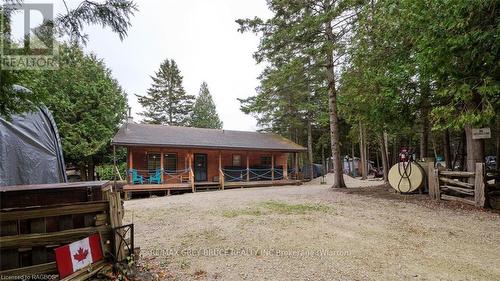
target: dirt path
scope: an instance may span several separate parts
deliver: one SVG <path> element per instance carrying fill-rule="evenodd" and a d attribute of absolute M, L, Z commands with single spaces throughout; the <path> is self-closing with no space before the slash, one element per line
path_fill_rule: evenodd
<path fill-rule="evenodd" d="M 160 279 L 165 280 L 500 280 L 500 218 L 498 214 L 443 203 L 437 204 L 430 201 L 423 194 L 405 198 L 399 195 L 390 193 L 383 187 L 367 187 L 379 185 L 379 181 L 362 181 L 346 177 L 349 190 L 331 190 L 328 185 L 320 185 L 317 181 L 301 186 L 293 186 L 227 190 L 216 192 L 205 192 L 147 199 L 132 200 L 125 203 L 126 221 L 136 223 L 136 245 L 141 247 L 142 260 L 157 270 L 161 268 Z"/>

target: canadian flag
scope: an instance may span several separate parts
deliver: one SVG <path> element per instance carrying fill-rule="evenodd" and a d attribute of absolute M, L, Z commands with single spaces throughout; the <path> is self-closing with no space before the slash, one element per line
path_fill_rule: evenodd
<path fill-rule="evenodd" d="M 59 247 L 55 249 L 56 262 L 59 273 L 61 279 L 73 273 L 78 270 L 98 261 L 103 259 L 103 255 L 102 250 L 100 236 L 99 234 L 95 234 L 86 238 L 79 240 L 67 245 Z"/>

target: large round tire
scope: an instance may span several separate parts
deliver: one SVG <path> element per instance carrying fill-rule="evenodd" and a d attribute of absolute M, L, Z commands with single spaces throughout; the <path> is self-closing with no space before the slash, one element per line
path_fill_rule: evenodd
<path fill-rule="evenodd" d="M 397 191 L 403 193 L 407 193 L 412 192 L 416 190 L 422 186 L 424 182 L 424 173 L 421 168 L 417 165 L 413 163 L 409 164 L 412 166 L 408 168 L 409 177 L 400 176 L 404 173 L 403 163 L 398 163 L 391 167 L 388 174 L 389 185 Z"/>

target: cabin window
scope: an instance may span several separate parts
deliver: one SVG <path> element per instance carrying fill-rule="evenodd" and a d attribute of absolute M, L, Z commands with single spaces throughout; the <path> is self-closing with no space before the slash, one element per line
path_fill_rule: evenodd
<path fill-rule="evenodd" d="M 272 166 L 272 157 L 268 155 L 264 156 L 261 156 L 261 166 L 270 167 Z"/>
<path fill-rule="evenodd" d="M 177 154 L 175 153 L 166 153 L 168 154 L 164 154 L 164 169 L 167 171 L 176 171 L 177 169 Z"/>
<path fill-rule="evenodd" d="M 148 153 L 147 156 L 147 167 L 149 171 L 153 171 L 161 168 L 161 157 L 160 153 Z"/>
<path fill-rule="evenodd" d="M 239 167 L 241 167 L 242 163 L 241 162 L 241 155 L 239 154 L 233 154 L 232 157 L 232 166 Z"/>

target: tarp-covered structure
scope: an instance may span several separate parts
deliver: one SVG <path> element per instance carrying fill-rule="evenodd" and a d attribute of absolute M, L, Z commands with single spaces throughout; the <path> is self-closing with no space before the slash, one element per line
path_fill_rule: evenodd
<path fill-rule="evenodd" d="M 59 183 L 67 181 L 62 150 L 57 127 L 49 110 L 45 107 L 40 107 L 38 111 L 17 115 L 11 116 L 10 121 L 0 116 L 0 186 L 20 185 L 29 184 L 36 184 Z M 30 91 L 25 88 L 16 86 L 15 91 Z"/>

